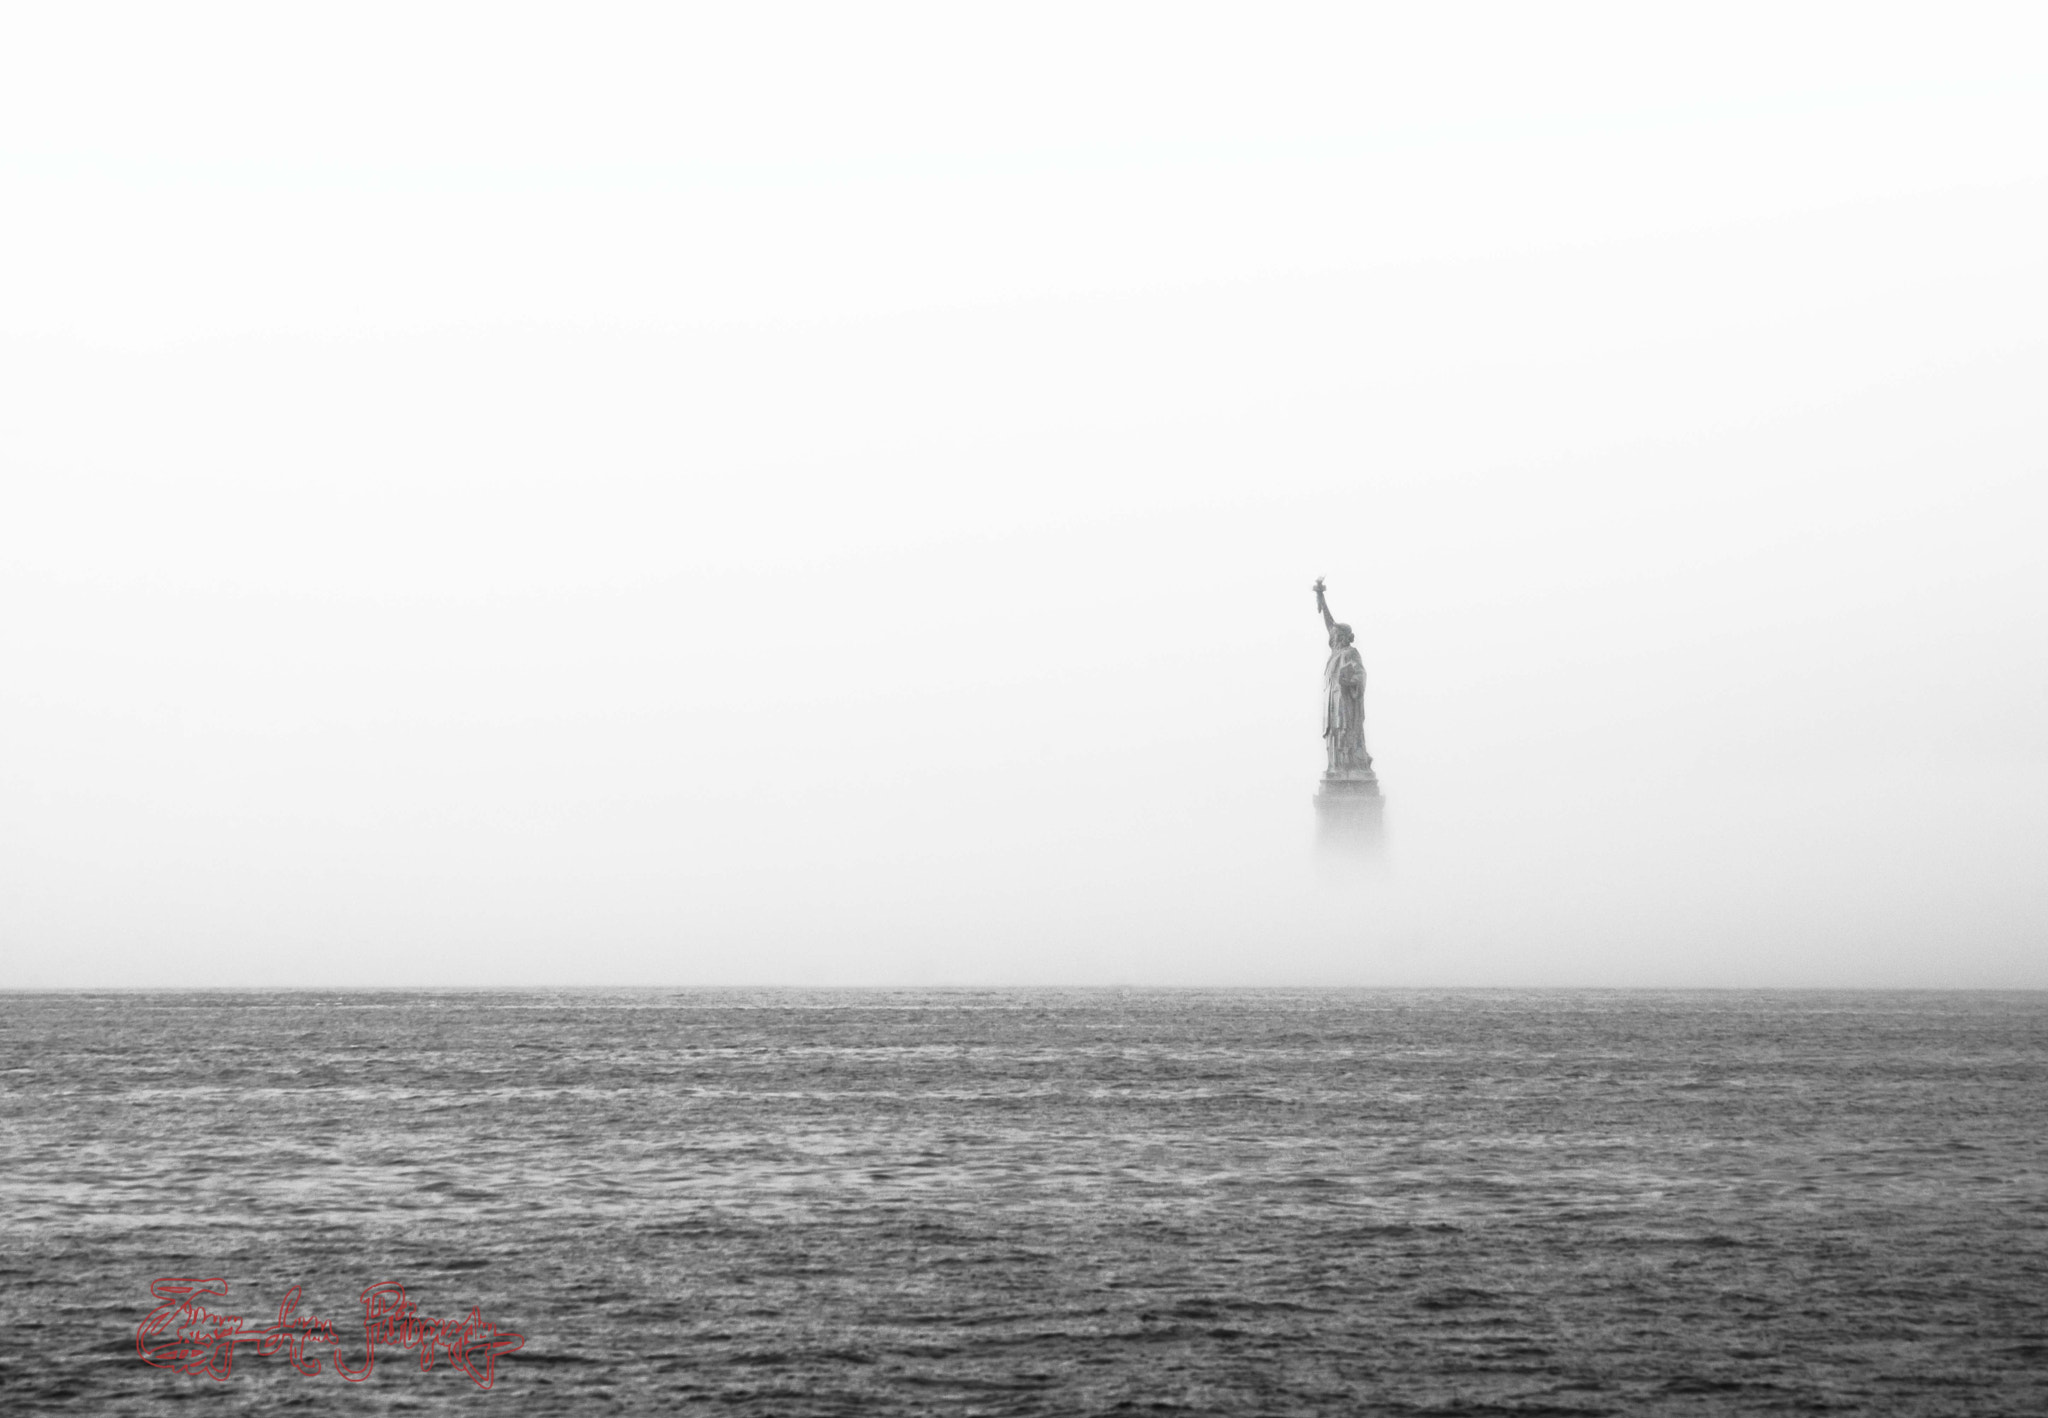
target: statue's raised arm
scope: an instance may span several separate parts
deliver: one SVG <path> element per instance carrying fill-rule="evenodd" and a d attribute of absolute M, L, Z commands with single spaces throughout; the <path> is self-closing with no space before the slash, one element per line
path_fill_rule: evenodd
<path fill-rule="evenodd" d="M 1337 624 L 1327 605 L 1324 579 L 1319 576 L 1313 586 L 1318 608 L 1326 625 L 1326 632 L 1334 634 Z"/>

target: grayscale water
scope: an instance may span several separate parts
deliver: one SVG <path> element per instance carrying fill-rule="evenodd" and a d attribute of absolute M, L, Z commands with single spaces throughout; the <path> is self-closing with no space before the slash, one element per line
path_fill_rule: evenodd
<path fill-rule="evenodd" d="M 0 1405 L 7 1413 L 312 1412 L 851 1414 L 1855 1413 L 2048 1414 L 2048 996 L 2032 994 L 1217 992 L 638 992 L 2 995 Z M 243 1350 L 226 1382 L 146 1367 L 134 1348 L 153 1278 L 226 1277 L 233 1311 L 265 1324 L 293 1284 L 361 1362 L 361 1289 L 396 1279 L 429 1315 L 482 1315 L 527 1337 L 486 1393 L 459 1372 L 386 1352 L 360 1385 Z"/>

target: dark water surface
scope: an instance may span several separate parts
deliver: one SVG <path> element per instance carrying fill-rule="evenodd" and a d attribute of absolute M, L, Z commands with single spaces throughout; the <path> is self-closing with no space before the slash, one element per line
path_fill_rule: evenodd
<path fill-rule="evenodd" d="M 646 992 L 41 994 L 0 996 L 0 1409 L 8 1413 L 391 1412 L 842 1414 L 1757 1413 L 2048 1414 L 2048 995 L 1225 992 Z M 135 1351 L 154 1278 L 225 1277 L 227 1310 L 267 1324 L 291 1285 L 342 1333 L 312 1378 L 244 1347 L 225 1382 L 147 1367 Z M 486 1393 L 458 1370 L 386 1349 L 366 1382 L 344 1383 L 332 1360 L 362 1361 L 362 1288 L 399 1280 L 428 1315 L 482 1317 L 527 1336 Z"/>

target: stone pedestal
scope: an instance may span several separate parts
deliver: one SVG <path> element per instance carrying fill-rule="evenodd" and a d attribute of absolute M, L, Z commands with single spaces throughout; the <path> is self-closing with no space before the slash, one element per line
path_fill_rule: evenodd
<path fill-rule="evenodd" d="M 1319 838 L 1326 845 L 1349 849 L 1369 850 L 1378 848 L 1383 838 L 1383 799 L 1376 775 L 1369 766 L 1340 773 L 1326 772 L 1315 799 L 1319 822 Z"/>

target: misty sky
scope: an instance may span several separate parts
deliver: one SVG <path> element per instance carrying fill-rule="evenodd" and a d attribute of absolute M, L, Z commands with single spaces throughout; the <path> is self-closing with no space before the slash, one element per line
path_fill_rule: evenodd
<path fill-rule="evenodd" d="M 2048 986 L 2048 21 L 2036 7 L 1697 6 L 991 7 L 106 7 L 10 7 L 0 45 L 0 986 L 948 983 Z M 1391 842 L 1384 876 L 1333 877 L 1313 849 L 1324 643 L 1310 584 L 1358 631 Z"/>

